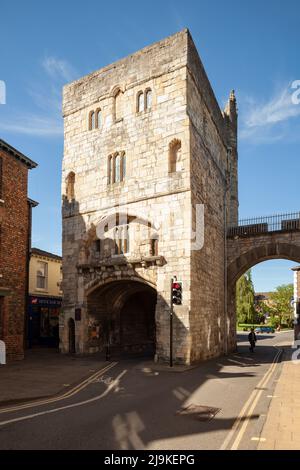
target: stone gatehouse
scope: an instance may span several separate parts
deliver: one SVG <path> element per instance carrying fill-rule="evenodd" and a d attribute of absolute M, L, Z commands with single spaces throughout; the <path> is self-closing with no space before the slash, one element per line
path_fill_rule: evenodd
<path fill-rule="evenodd" d="M 60 322 L 61 352 L 92 353 L 104 350 L 108 338 L 113 352 L 148 353 L 163 361 L 169 358 L 170 280 L 175 275 L 182 283 L 182 305 L 174 305 L 173 338 L 173 354 L 176 362 L 189 364 L 221 354 L 235 346 L 235 322 L 226 313 L 226 230 L 228 225 L 236 223 L 238 216 L 237 181 L 237 117 L 235 96 L 232 91 L 225 110 L 221 112 L 189 31 L 184 30 L 65 86 L 63 94 L 64 135 L 64 154 L 62 174 L 63 214 L 63 316 Z"/>

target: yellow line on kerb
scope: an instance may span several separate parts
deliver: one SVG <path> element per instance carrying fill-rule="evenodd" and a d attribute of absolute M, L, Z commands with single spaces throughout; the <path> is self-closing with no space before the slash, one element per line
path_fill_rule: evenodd
<path fill-rule="evenodd" d="M 231 430 L 227 436 L 220 449 L 221 450 L 226 450 L 234 436 L 238 430 L 238 433 L 230 449 L 231 450 L 237 450 L 243 436 L 245 432 L 247 426 L 252 416 L 252 414 L 263 391 L 257 389 L 263 388 L 267 384 L 275 370 L 278 360 L 283 350 L 277 348 L 277 352 L 270 367 L 261 380 L 256 386 L 241 411 L 234 423 Z M 238 429 L 242 420 L 244 420 L 239 432 Z"/>
<path fill-rule="evenodd" d="M 113 362 L 99 370 L 77 385 L 75 387 L 59 396 L 43 400 L 37 401 L 33 401 L 25 403 L 21 405 L 8 407 L 9 408 L 0 409 L 0 414 L 16 411 L 29 408 L 32 408 L 46 404 L 52 403 L 70 398 L 85 388 L 93 381 L 116 365 L 117 365 L 117 362 Z"/>

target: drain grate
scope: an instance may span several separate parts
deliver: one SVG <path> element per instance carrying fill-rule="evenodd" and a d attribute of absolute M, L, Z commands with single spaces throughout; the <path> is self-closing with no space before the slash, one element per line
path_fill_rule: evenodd
<path fill-rule="evenodd" d="M 198 420 L 199 421 L 208 421 L 214 418 L 218 412 L 222 409 L 213 407 L 190 404 L 189 406 L 181 408 L 180 410 L 176 412 L 176 415 L 180 416 L 184 416 L 191 417 Z"/>

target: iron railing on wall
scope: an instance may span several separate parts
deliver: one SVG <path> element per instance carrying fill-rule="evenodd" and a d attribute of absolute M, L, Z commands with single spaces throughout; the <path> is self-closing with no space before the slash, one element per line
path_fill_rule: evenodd
<path fill-rule="evenodd" d="M 295 231 L 300 230 L 300 212 L 292 212 L 294 213 L 278 214 L 274 215 L 265 217 L 260 217 L 245 219 L 240 220 L 237 226 L 230 226 L 228 229 L 228 237 L 239 236 L 247 236 L 272 232 L 283 231 Z"/>

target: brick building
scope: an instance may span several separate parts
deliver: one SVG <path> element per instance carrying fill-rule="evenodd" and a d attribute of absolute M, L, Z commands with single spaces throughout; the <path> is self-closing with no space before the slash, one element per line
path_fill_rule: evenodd
<path fill-rule="evenodd" d="M 0 139 L 0 228 L 1 232 L 0 249 L 0 339 L 6 343 L 7 355 L 8 359 L 22 359 L 24 355 L 25 317 L 28 282 L 29 251 L 31 234 L 31 210 L 37 203 L 27 198 L 28 170 L 35 168 L 37 164 L 7 143 Z"/>
<path fill-rule="evenodd" d="M 184 30 L 66 86 L 63 95 L 64 135 L 65 140 L 62 179 L 63 209 L 63 320 L 60 333 L 62 352 L 68 352 L 74 343 L 77 353 L 95 352 L 104 349 L 108 337 L 113 349 L 129 352 L 149 352 L 159 361 L 168 360 L 170 348 L 170 278 L 175 275 L 182 283 L 182 303 L 174 306 L 173 327 L 173 354 L 176 362 L 189 364 L 218 355 L 235 347 L 235 320 L 226 316 L 226 233 L 228 225 L 238 223 L 237 170 L 237 115 L 235 95 L 231 93 L 225 111 L 220 109 L 190 34 Z"/>

